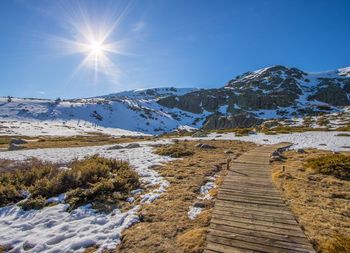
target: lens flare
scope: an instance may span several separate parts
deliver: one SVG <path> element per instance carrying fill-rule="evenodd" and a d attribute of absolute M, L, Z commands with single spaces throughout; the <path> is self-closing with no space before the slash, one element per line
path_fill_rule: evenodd
<path fill-rule="evenodd" d="M 117 13 L 112 13 L 110 16 L 107 11 L 98 14 L 97 16 L 95 11 L 93 16 L 79 0 L 77 5 L 62 6 L 63 14 L 64 12 L 63 19 L 65 22 L 64 31 L 67 36 L 63 37 L 55 36 L 49 36 L 50 44 L 55 44 L 60 48 L 60 52 L 65 55 L 69 55 L 78 54 L 83 56 L 82 60 L 73 73 L 75 75 L 84 68 L 88 68 L 93 70 L 96 82 L 99 72 L 113 82 L 117 82 L 120 72 L 120 70 L 112 60 L 115 55 L 121 55 L 125 54 L 125 39 L 121 40 L 116 39 L 114 34 L 121 22 L 121 20 L 125 14 L 128 7 L 124 8 L 118 8 L 121 10 Z M 119 9 L 117 8 L 109 8 L 112 9 Z"/>

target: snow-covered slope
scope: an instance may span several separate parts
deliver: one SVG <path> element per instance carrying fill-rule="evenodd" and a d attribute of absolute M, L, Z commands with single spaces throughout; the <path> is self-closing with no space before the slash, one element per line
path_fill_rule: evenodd
<path fill-rule="evenodd" d="M 274 118 L 300 118 L 308 115 L 313 116 L 323 113 L 329 114 L 343 111 L 345 106 L 350 106 L 350 68 L 344 68 L 333 71 L 317 73 L 307 73 L 295 68 L 290 68 L 282 66 L 274 66 L 245 73 L 229 81 L 224 87 L 216 89 L 166 88 L 158 88 L 126 91 L 93 98 L 62 100 L 24 99 L 12 98 L 14 99 L 0 98 L 0 120 L 2 124 L 0 128 L 0 134 L 18 134 L 31 135 L 31 122 L 40 122 L 35 133 L 46 130 L 41 126 L 44 120 L 50 128 L 64 127 L 61 132 L 67 132 L 79 134 L 90 132 L 100 132 L 118 135 L 124 134 L 122 130 L 127 130 L 126 134 L 158 134 L 178 129 L 198 128 L 202 127 L 210 129 L 217 128 L 248 127 L 259 124 L 264 120 Z M 22 124 L 14 125 L 13 120 L 29 122 L 29 129 L 24 130 Z"/>
<path fill-rule="evenodd" d="M 157 88 L 153 89 L 128 91 L 95 98 L 64 100 L 58 100 L 7 98 L 0 98 L 0 134 L 5 135 L 17 134 L 28 135 L 39 135 L 41 130 L 43 135 L 70 135 L 87 133 L 92 132 L 99 132 L 116 135 L 128 135 L 132 134 L 137 135 L 141 133 L 154 134 L 173 130 L 179 127 L 192 126 L 199 126 L 204 119 L 204 115 L 197 115 L 177 109 L 169 109 L 158 104 L 157 100 L 165 96 L 174 95 L 183 95 L 196 89 Z M 53 128 L 57 130 L 52 132 Z M 195 124 L 192 123 L 196 120 Z"/>

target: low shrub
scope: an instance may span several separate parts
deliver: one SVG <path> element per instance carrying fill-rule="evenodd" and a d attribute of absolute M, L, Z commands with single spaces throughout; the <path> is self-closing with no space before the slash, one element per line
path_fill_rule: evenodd
<path fill-rule="evenodd" d="M 326 155 L 310 159 L 307 162 L 307 166 L 319 173 L 328 175 L 332 175 L 340 179 L 344 179 L 349 180 L 350 178 L 350 157 L 349 155 L 337 154 L 328 154 L 330 155 Z"/>
<path fill-rule="evenodd" d="M 185 157 L 186 156 L 190 156 L 194 154 L 194 152 L 192 149 L 188 148 L 186 144 L 180 144 L 176 143 L 176 144 L 167 145 L 156 149 L 155 153 L 159 155 L 168 156 L 175 158 Z"/>
<path fill-rule="evenodd" d="M 335 136 L 346 137 L 350 137 L 350 134 L 346 133 L 340 133 Z"/>
<path fill-rule="evenodd" d="M 350 125 L 346 125 L 348 126 L 343 126 L 336 129 L 336 131 L 343 131 L 350 132 Z"/>
<path fill-rule="evenodd" d="M 20 169 L 0 175 L 0 207 L 11 203 L 15 203 L 24 198 L 22 191 L 28 191 L 31 196 L 20 205 L 25 209 L 38 209 L 45 205 L 46 199 L 66 192 L 66 201 L 71 204 L 71 210 L 81 205 L 95 201 L 104 203 L 118 203 L 118 201 L 127 198 L 130 191 L 140 187 L 139 177 L 137 173 L 131 168 L 127 162 L 103 158 L 95 155 L 80 161 L 74 161 L 67 166 L 70 169 L 62 170 L 56 165 L 50 163 L 46 163 L 34 160 Z"/>
<path fill-rule="evenodd" d="M 41 196 L 38 196 L 34 198 L 30 198 L 26 200 L 25 200 L 18 205 L 22 207 L 22 209 L 28 211 L 26 210 L 36 209 L 40 209 L 44 207 L 46 203 L 46 199 L 45 198 Z"/>

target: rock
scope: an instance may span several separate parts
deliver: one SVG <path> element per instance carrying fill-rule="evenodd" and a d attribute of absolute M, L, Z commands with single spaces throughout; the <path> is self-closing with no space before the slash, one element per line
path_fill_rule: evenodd
<path fill-rule="evenodd" d="M 201 137 L 206 137 L 209 135 L 203 131 L 198 131 L 196 132 L 191 136 L 194 137 L 198 137 L 196 138 Z"/>
<path fill-rule="evenodd" d="M 264 121 L 261 125 L 262 127 L 271 128 L 277 126 L 279 125 L 277 124 L 279 124 L 277 120 L 267 120 L 269 121 Z"/>
<path fill-rule="evenodd" d="M 164 146 L 165 146 L 165 144 L 157 143 L 153 144 L 148 145 L 151 147 L 158 148 Z"/>
<path fill-rule="evenodd" d="M 223 153 L 227 154 L 233 154 L 234 152 L 230 150 L 228 150 Z"/>
<path fill-rule="evenodd" d="M 314 175 L 310 175 L 306 178 L 308 178 L 308 180 L 313 181 L 319 181 L 320 179 L 318 176 Z"/>
<path fill-rule="evenodd" d="M 141 147 L 140 144 L 136 143 L 131 143 L 126 146 L 124 147 L 128 149 L 137 148 Z"/>
<path fill-rule="evenodd" d="M 123 149 L 124 147 L 120 145 L 117 144 L 117 145 L 112 146 L 106 149 L 109 150 L 114 150 Z"/>
<path fill-rule="evenodd" d="M 270 162 L 279 161 L 283 161 L 283 158 L 280 156 L 271 156 L 270 158 Z"/>
<path fill-rule="evenodd" d="M 255 117 L 251 114 L 247 113 L 238 113 L 240 114 L 236 114 L 227 116 L 225 116 L 217 114 L 213 114 L 207 117 L 206 121 L 203 126 L 203 129 L 212 130 L 216 129 L 237 128 L 249 128 L 254 126 L 259 125 L 263 122 L 263 120 Z"/>
<path fill-rule="evenodd" d="M 275 150 L 272 154 L 272 156 L 281 156 L 281 153 L 280 152 L 276 150 L 276 152 Z"/>
<path fill-rule="evenodd" d="M 197 144 L 196 145 L 195 147 L 203 149 L 216 149 L 216 147 L 208 144 L 199 144 L 201 143 Z"/>
<path fill-rule="evenodd" d="M 10 140 L 10 144 L 14 144 L 18 145 L 25 144 L 28 142 L 22 139 L 16 139 L 14 138 Z"/>
<path fill-rule="evenodd" d="M 214 164 L 212 171 L 215 173 L 219 172 L 222 168 L 222 166 L 218 164 L 216 164 L 215 166 Z"/>
<path fill-rule="evenodd" d="M 337 83 L 338 83 L 338 79 L 325 79 L 320 81 L 320 86 L 321 87 L 314 95 L 309 98 L 317 100 L 336 106 L 346 106 L 350 104 L 346 91 L 341 88 Z"/>
<path fill-rule="evenodd" d="M 8 150 L 11 151 L 19 150 L 24 149 L 25 149 L 25 147 L 12 143 L 10 143 Z"/>
<path fill-rule="evenodd" d="M 300 148 L 301 149 L 297 149 L 296 152 L 302 154 L 306 153 L 306 151 L 305 150 Z"/>
<path fill-rule="evenodd" d="M 206 205 L 204 203 L 200 202 L 197 202 L 193 204 L 193 207 L 201 208 L 205 208 Z"/>

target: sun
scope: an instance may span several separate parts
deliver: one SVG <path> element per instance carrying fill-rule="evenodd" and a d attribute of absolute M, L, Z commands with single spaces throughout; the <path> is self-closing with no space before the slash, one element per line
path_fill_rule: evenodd
<path fill-rule="evenodd" d="M 95 42 L 91 42 L 88 46 L 88 48 L 89 54 L 95 57 L 101 57 L 104 53 L 105 51 L 103 43 L 97 42 L 93 41 Z"/>
<path fill-rule="evenodd" d="M 81 56 L 81 60 L 73 71 L 72 77 L 76 76 L 79 72 L 84 73 L 83 69 L 94 72 L 94 84 L 100 82 L 98 76 L 105 76 L 105 80 L 114 83 L 119 82 L 119 78 L 121 71 L 116 63 L 117 56 L 127 55 L 126 51 L 129 43 L 127 38 L 117 38 L 122 35 L 116 32 L 120 25 L 123 17 L 129 6 L 127 6 L 119 11 L 111 13 L 107 10 L 104 13 L 103 18 L 95 13 L 90 12 L 84 4 L 68 4 L 63 6 L 64 21 L 63 32 L 64 36 L 53 35 L 48 37 L 50 46 L 56 45 L 59 53 L 65 56 L 77 54 Z"/>

